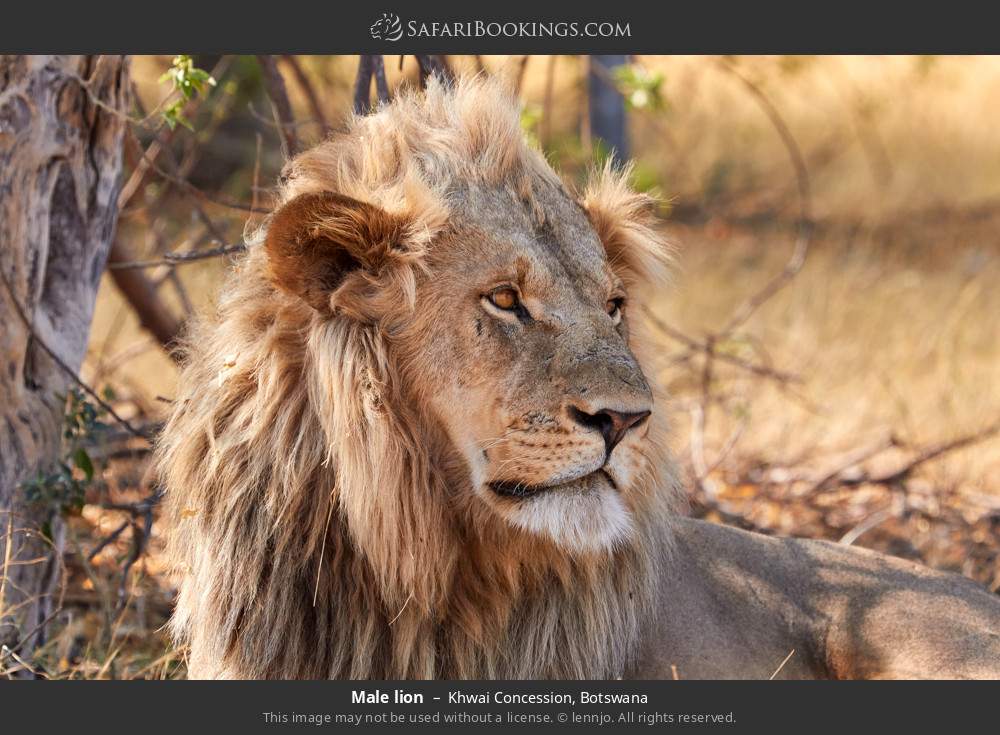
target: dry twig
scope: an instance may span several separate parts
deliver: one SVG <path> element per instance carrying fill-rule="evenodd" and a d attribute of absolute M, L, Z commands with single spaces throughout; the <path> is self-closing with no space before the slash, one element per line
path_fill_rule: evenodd
<path fill-rule="evenodd" d="M 330 126 L 327 120 L 318 96 L 312 83 L 296 56 L 292 55 L 285 55 L 281 58 L 288 66 L 299 87 L 305 96 L 313 117 L 320 127 L 322 136 L 325 138 L 330 132 Z"/>
<path fill-rule="evenodd" d="M 441 55 L 416 55 L 415 57 L 418 63 L 419 71 L 419 79 L 421 87 L 426 87 L 427 79 L 432 75 L 436 75 L 444 82 L 448 84 L 452 83 L 455 78 L 454 74 L 449 65 L 445 56 Z"/>
<path fill-rule="evenodd" d="M 795 172 L 799 198 L 799 231 L 792 255 L 781 272 L 770 281 L 759 291 L 744 302 L 731 317 L 729 321 L 719 332 L 719 336 L 727 336 L 746 322 L 757 309 L 787 285 L 802 268 L 808 251 L 813 227 L 810 178 L 801 150 L 794 137 L 781 115 L 768 96 L 730 61 L 720 61 L 720 68 L 737 78 L 759 104 L 779 135 L 788 153 Z"/>
<path fill-rule="evenodd" d="M 139 269 L 166 266 L 175 266 L 188 264 L 208 259 L 244 252 L 246 248 L 244 243 L 232 245 L 222 245 L 209 249 L 195 251 L 177 252 L 168 252 L 161 258 L 109 263 L 108 270 Z"/>
<path fill-rule="evenodd" d="M 358 69 L 355 81 L 353 100 L 353 109 L 355 114 L 360 115 L 364 115 L 369 113 L 371 109 L 370 95 L 371 91 L 371 82 L 374 71 L 374 56 L 370 55 L 360 55 Z"/>
<path fill-rule="evenodd" d="M 278 67 L 274 55 L 258 55 L 257 59 L 262 72 L 262 78 L 269 97 L 281 135 L 282 145 L 286 159 L 292 158 L 299 151 L 299 144 L 296 130 L 296 126 L 284 79 Z"/>

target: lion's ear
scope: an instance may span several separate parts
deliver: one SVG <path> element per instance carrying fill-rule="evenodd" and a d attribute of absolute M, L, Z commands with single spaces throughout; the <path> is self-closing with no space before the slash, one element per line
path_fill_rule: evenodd
<path fill-rule="evenodd" d="M 300 297 L 321 313 L 331 312 L 332 297 L 356 271 L 366 271 L 371 275 L 377 275 L 403 236 L 405 223 L 376 206 L 331 192 L 299 195 L 282 205 L 272 216 L 267 226 L 265 244 L 272 281 L 280 288 Z"/>
<path fill-rule="evenodd" d="M 627 283 L 658 285 L 667 278 L 671 256 L 671 247 L 666 239 L 657 231 L 655 214 L 658 202 L 654 197 L 634 190 L 627 184 L 632 167 L 614 168 L 609 164 L 593 174 L 583 196 L 581 203 L 604 246 L 611 266 Z"/>

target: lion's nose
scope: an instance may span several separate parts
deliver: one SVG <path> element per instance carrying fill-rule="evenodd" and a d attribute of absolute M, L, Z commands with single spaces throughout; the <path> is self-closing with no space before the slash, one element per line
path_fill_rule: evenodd
<path fill-rule="evenodd" d="M 601 409 L 594 413 L 589 413 L 571 405 L 569 411 L 571 417 L 582 426 L 599 430 L 604 439 L 606 447 L 606 455 L 610 455 L 613 450 L 624 437 L 628 431 L 641 425 L 652 413 L 648 410 L 630 413 L 608 409 Z"/>

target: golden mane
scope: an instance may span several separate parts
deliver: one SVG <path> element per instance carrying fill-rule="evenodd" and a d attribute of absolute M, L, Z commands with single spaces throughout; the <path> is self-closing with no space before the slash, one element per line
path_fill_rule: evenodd
<path fill-rule="evenodd" d="M 166 494 L 169 550 L 182 578 L 172 630 L 192 651 L 189 673 L 197 677 L 278 678 L 602 678 L 623 676 L 635 664 L 639 635 L 656 598 L 656 570 L 668 542 L 669 462 L 660 454 L 656 475 L 646 479 L 648 502 L 634 540 L 612 551 L 572 555 L 551 542 L 464 507 L 459 491 L 470 483 L 453 449 L 422 404 L 420 386 L 409 385 L 379 323 L 322 313 L 274 285 L 265 241 L 267 222 L 223 287 L 217 313 L 193 324 L 184 346 L 185 363 L 174 408 L 157 447 L 157 466 Z M 474 79 L 404 95 L 372 116 L 352 118 L 343 133 L 290 161 L 281 203 L 303 194 L 334 192 L 380 207 L 405 222 L 406 256 L 388 263 L 391 306 L 402 320 L 411 309 L 423 254 L 449 219 L 449 190 L 464 181 L 509 186 L 529 198 L 533 182 L 558 180 L 541 155 L 524 142 L 514 100 L 495 83 Z M 646 249 L 662 246 L 622 187 L 620 175 L 607 169 L 587 194 L 588 211 L 602 236 L 650 240 Z"/>

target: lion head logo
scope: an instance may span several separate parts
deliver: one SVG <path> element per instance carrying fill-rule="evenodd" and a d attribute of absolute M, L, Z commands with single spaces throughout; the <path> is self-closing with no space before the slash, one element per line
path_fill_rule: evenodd
<path fill-rule="evenodd" d="M 380 19 L 370 26 L 370 31 L 372 38 L 376 40 L 397 41 L 402 37 L 403 31 L 401 21 L 398 15 L 390 13 L 383 13 Z"/>

